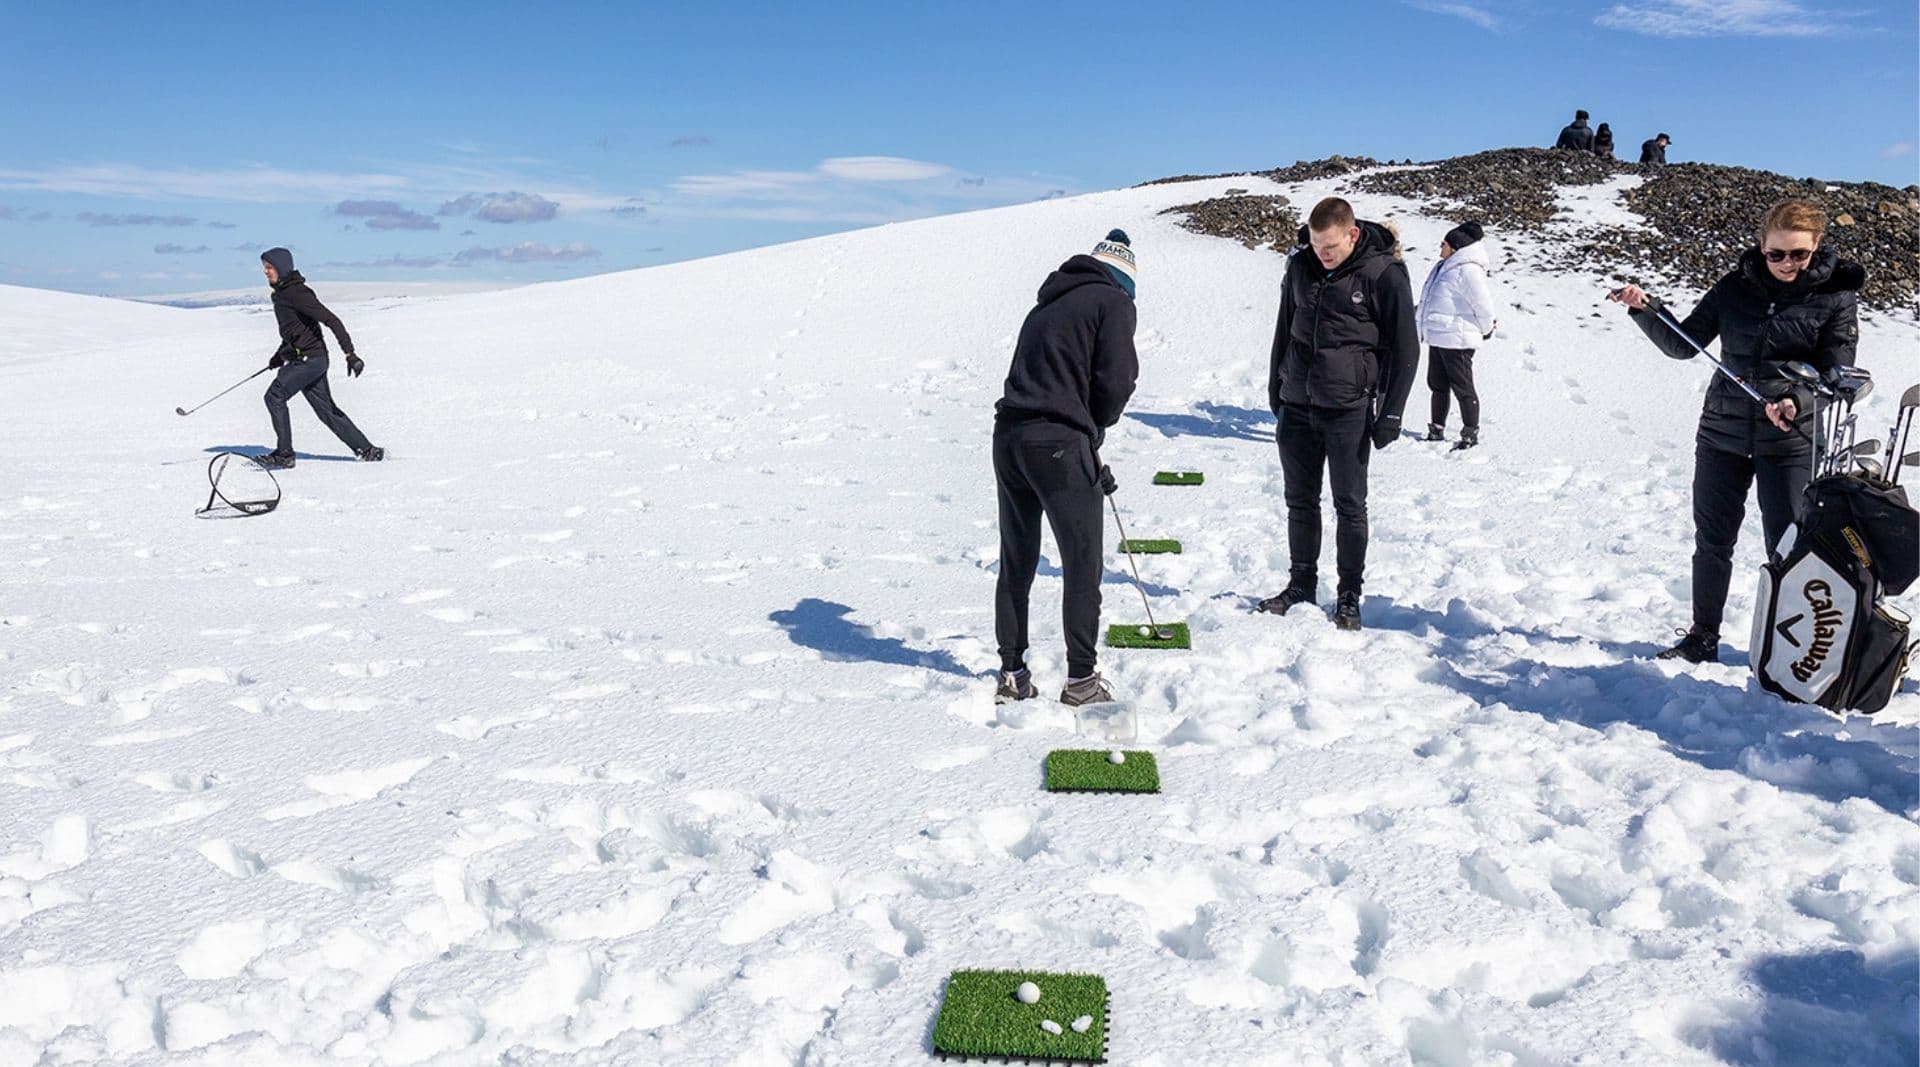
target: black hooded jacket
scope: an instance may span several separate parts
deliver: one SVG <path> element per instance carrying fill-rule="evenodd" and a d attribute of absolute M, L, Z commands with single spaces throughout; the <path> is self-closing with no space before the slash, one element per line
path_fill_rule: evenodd
<path fill-rule="evenodd" d="M 1137 318 L 1134 302 L 1103 263 L 1088 255 L 1075 255 L 1049 276 L 1038 290 L 1038 305 L 1028 313 L 1020 331 L 1001 399 L 996 405 L 997 418 L 1009 421 L 1041 419 L 1066 424 L 1089 434 L 1097 448 L 1107 428 L 1118 422 L 1135 387 L 1139 367 L 1134 339 Z"/>
<path fill-rule="evenodd" d="M 1378 414 L 1399 417 L 1412 387 L 1419 356 L 1415 304 L 1407 269 L 1400 256 L 1397 236 L 1381 224 L 1360 221 L 1360 239 L 1345 262 L 1328 272 L 1308 246 L 1309 232 L 1304 226 L 1299 232 L 1300 247 L 1289 256 L 1270 361 L 1269 406 L 1277 415 L 1283 403 L 1338 409 L 1361 409 L 1380 396 Z"/>
<path fill-rule="evenodd" d="M 1607 123 L 1602 123 L 1594 134 L 1592 144 L 1592 150 L 1595 154 L 1609 158 L 1613 158 L 1615 151 L 1615 145 L 1612 131 Z"/>
<path fill-rule="evenodd" d="M 282 342 L 275 355 L 285 359 L 303 359 L 327 354 L 326 342 L 319 326 L 324 324 L 335 334 L 344 353 L 354 355 L 354 344 L 339 318 L 321 303 L 297 270 L 281 277 L 273 286 L 271 300 Z"/>
<path fill-rule="evenodd" d="M 1866 279 L 1863 267 L 1822 247 L 1792 284 L 1773 278 L 1758 248 L 1743 252 L 1739 267 L 1715 284 L 1680 325 L 1700 345 L 1720 339 L 1719 359 L 1768 398 L 1794 397 L 1798 412 L 1797 425 L 1811 435 L 1814 428 L 1813 397 L 1780 374 L 1779 367 L 1785 362 L 1805 361 L 1823 372 L 1854 364 L 1858 337 L 1857 294 Z M 1764 408 L 1717 371 L 1707 389 L 1697 440 L 1720 451 L 1746 456 L 1804 456 L 1810 446 L 1795 434 L 1775 428 L 1765 416 Z M 1649 311 L 1633 310 L 1631 317 L 1664 354 L 1676 359 L 1692 359 L 1696 351 Z"/>
<path fill-rule="evenodd" d="M 1660 143 L 1657 137 L 1643 142 L 1639 162 L 1643 164 L 1666 164 L 1666 146 Z"/>
<path fill-rule="evenodd" d="M 1562 130 L 1554 147 L 1561 149 L 1588 151 L 1593 149 L 1594 134 L 1586 119 L 1576 119 Z"/>

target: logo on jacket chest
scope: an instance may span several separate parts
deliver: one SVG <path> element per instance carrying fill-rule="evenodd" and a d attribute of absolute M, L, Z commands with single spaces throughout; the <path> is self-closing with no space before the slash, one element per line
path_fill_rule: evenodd
<path fill-rule="evenodd" d="M 1365 301 L 1366 295 L 1364 291 L 1356 286 L 1351 295 L 1351 302 L 1356 305 L 1362 305 Z"/>

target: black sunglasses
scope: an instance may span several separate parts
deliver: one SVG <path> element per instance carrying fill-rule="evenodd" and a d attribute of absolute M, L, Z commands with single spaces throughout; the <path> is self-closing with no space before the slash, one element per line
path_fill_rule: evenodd
<path fill-rule="evenodd" d="M 1781 250 L 1777 249 L 1766 249 L 1763 254 L 1769 262 L 1778 263 L 1789 260 L 1796 262 L 1805 262 L 1811 259 L 1814 250 L 1804 249 Z"/>

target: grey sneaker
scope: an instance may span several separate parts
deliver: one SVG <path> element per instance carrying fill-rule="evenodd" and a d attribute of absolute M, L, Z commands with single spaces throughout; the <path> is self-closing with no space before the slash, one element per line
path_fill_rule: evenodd
<path fill-rule="evenodd" d="M 1070 680 L 1059 697 L 1061 703 L 1070 706 L 1076 706 L 1114 701 L 1116 698 L 1112 689 L 1100 674 L 1096 673 L 1089 677 L 1075 681 Z"/>
<path fill-rule="evenodd" d="M 998 684 L 995 696 L 995 704 L 1002 704 L 1029 699 L 1037 696 L 1037 689 L 1032 682 L 1030 672 L 1024 669 L 1015 672 L 1001 671 L 998 675 Z"/>

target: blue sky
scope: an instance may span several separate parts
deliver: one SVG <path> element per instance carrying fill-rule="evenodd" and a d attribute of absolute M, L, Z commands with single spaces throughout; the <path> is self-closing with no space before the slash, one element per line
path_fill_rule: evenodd
<path fill-rule="evenodd" d="M 1920 114 L 1915 5 L 1909 0 L 1593 0 L 1361 0 L 1346 4 L 976 3 L 701 4 L 9 4 L 0 15 L 0 282 L 125 295 L 258 285 L 257 251 L 286 243 L 311 279 L 538 280 L 639 267 L 889 221 L 1122 186 L 1169 174 L 1254 169 L 1337 153 L 1422 160 L 1515 144 L 1549 144 L 1577 106 L 1612 124 L 1623 155 L 1658 130 L 1674 135 L 1670 159 L 1737 163 L 1819 178 L 1914 183 Z"/>

